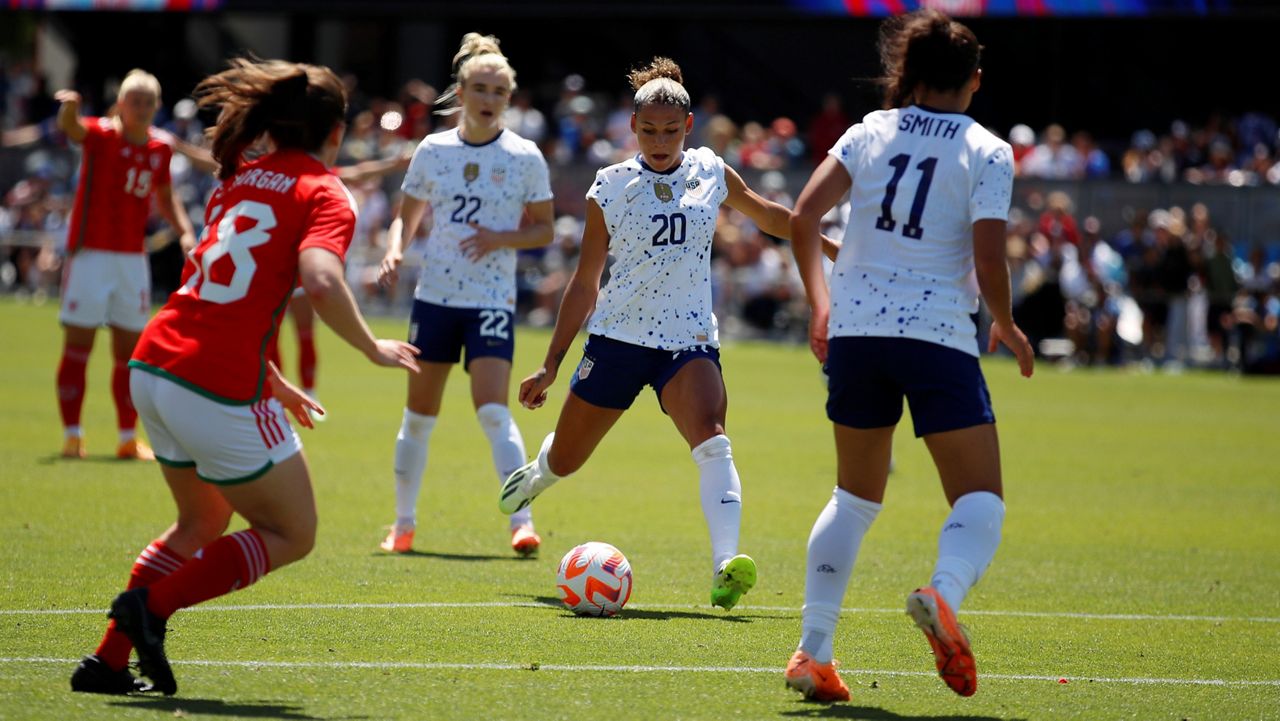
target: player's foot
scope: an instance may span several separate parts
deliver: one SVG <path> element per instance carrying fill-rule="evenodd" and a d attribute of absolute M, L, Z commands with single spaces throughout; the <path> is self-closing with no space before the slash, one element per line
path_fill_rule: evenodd
<path fill-rule="evenodd" d="M 712 606 L 719 606 L 727 610 L 731 609 L 738 603 L 739 599 L 755 585 L 757 578 L 757 565 L 748 555 L 738 554 L 721 565 L 714 577 L 710 597 Z"/>
<path fill-rule="evenodd" d="M 148 588 L 138 588 L 120 593 L 112 603 L 109 617 L 115 620 L 119 630 L 123 632 L 133 644 L 138 656 L 140 673 L 152 681 L 153 688 L 169 696 L 176 693 L 177 685 L 164 649 L 164 642 L 166 631 L 165 620 L 147 609 Z"/>
<path fill-rule="evenodd" d="M 502 485 L 499 503 L 499 508 L 502 513 L 509 515 L 525 508 L 544 490 L 555 481 L 548 482 L 538 471 L 537 459 L 516 470 Z"/>
<path fill-rule="evenodd" d="M 121 695 L 149 690 L 150 686 L 130 673 L 127 668 L 113 670 L 95 653 L 82 658 L 71 677 L 70 682 L 73 691 L 77 692 Z"/>
<path fill-rule="evenodd" d="M 62 458 L 75 459 L 84 459 L 87 455 L 83 437 L 79 436 L 70 436 L 65 438 L 61 454 Z"/>
<path fill-rule="evenodd" d="M 801 693 L 808 699 L 824 702 L 850 701 L 850 690 L 836 672 L 836 661 L 826 664 L 819 664 L 807 653 L 802 650 L 797 650 L 790 659 L 785 672 L 786 686 Z"/>
<path fill-rule="evenodd" d="M 968 638 L 948 604 L 934 588 L 926 586 L 909 594 L 906 604 L 907 613 L 924 633 L 933 651 L 939 675 L 954 692 L 962 696 L 971 696 L 976 692 L 977 682 L 976 663 L 971 651 Z"/>
<path fill-rule="evenodd" d="M 530 557 L 537 554 L 541 541 L 539 536 L 530 524 L 523 524 L 511 530 L 511 545 L 516 554 L 522 557 Z"/>
<path fill-rule="evenodd" d="M 116 453 L 117 458 L 121 459 L 145 461 L 155 461 L 155 455 L 151 448 L 141 441 L 135 438 L 122 442 L 118 447 Z"/>
<path fill-rule="evenodd" d="M 380 545 L 380 548 L 385 551 L 395 553 L 408 553 L 412 551 L 415 532 L 415 528 L 410 526 L 401 526 L 397 524 L 391 527 L 387 536 Z"/>

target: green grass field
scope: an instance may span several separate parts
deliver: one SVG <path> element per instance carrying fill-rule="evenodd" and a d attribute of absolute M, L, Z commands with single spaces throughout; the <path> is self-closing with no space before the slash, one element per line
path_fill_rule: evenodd
<path fill-rule="evenodd" d="M 497 481 L 460 372 L 455 375 L 435 434 L 419 513 L 418 554 L 390 557 L 374 550 L 392 516 L 391 455 L 403 399 L 403 376 L 371 366 L 325 331 L 321 339 L 320 390 L 331 420 L 304 435 L 321 513 L 320 539 L 312 556 L 251 588 L 173 617 L 168 645 L 181 689 L 175 698 L 72 695 L 66 682 L 77 658 L 94 649 L 105 622 L 102 610 L 123 584 L 134 556 L 174 518 L 156 466 L 116 462 L 106 337 L 94 355 L 84 422 L 91 459 L 64 463 L 53 385 L 60 338 L 55 309 L 0 301 L 0 371 L 0 718 L 513 719 L 723 719 L 732 718 L 953 719 L 1280 719 L 1280 384 L 1219 375 L 1040 370 L 1027 382 L 1004 360 L 985 362 L 1002 436 L 1008 509 L 1003 548 L 960 614 L 975 640 L 981 679 L 976 697 L 959 699 L 935 677 L 926 642 L 901 611 L 904 594 L 928 578 L 946 506 L 924 446 L 901 428 L 887 504 L 863 545 L 835 644 L 854 701 L 833 706 L 806 703 L 784 689 L 781 671 L 799 636 L 806 537 L 833 484 L 834 455 L 817 367 L 804 347 L 728 343 L 722 355 L 731 399 L 729 427 L 745 496 L 742 548 L 760 563 L 761 583 L 728 615 L 706 605 L 710 563 L 693 464 L 679 436 L 648 393 L 628 412 L 583 471 L 541 496 L 534 510 L 545 544 L 538 560 L 516 560 L 507 548 L 506 521 L 496 510 Z M 632 604 L 616 619 L 578 619 L 552 604 L 555 564 L 569 548 L 588 539 L 611 542 L 627 554 L 635 571 Z M 515 412 L 530 450 L 551 428 L 568 379 L 561 379 L 546 410 Z M 546 333 L 521 330 L 515 371 L 530 372 L 545 350 Z M 380 334 L 401 337 L 403 321 L 376 322 Z"/>

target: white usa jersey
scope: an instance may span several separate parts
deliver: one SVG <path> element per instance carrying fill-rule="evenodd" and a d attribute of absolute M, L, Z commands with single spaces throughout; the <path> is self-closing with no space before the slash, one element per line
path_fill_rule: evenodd
<path fill-rule="evenodd" d="M 495 231 L 517 230 L 526 204 L 552 199 L 547 164 L 535 144 L 504 128 L 491 142 L 475 146 L 463 140 L 456 129 L 427 136 L 416 148 L 401 188 L 406 194 L 430 204 L 433 221 L 425 247 L 424 263 L 415 292 L 415 298 L 429 303 L 460 308 L 496 308 L 514 311 L 516 250 L 508 248 L 494 250 L 475 262 L 465 257 L 459 243 L 475 233 L 468 224 L 473 222 Z"/>
<path fill-rule="evenodd" d="M 972 226 L 978 219 L 1007 219 L 1012 193 L 1013 164 L 1011 147 L 966 115 L 913 106 L 873 112 L 848 130 L 828 153 L 841 162 L 852 180 L 850 217 L 831 279 L 831 311 L 828 336 L 904 337 L 936 343 L 977 356 L 976 330 L 970 316 L 977 311 L 978 289 L 974 273 Z"/>
<path fill-rule="evenodd" d="M 586 198 L 595 201 L 602 211 L 609 236 L 609 251 L 615 260 L 588 326 L 589 332 L 620 341 L 662 350 L 680 350 L 701 345 L 718 347 L 717 324 L 711 308 L 710 253 L 720 205 L 728 195 L 723 160 L 708 148 L 685 150 L 681 164 L 664 173 L 654 172 L 637 157 L 599 170 Z"/>

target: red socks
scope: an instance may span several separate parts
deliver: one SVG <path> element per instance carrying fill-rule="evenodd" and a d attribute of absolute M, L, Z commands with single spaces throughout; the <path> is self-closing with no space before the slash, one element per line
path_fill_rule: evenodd
<path fill-rule="evenodd" d="M 151 543 L 137 558 L 131 571 L 127 589 L 133 589 L 152 585 L 158 580 L 173 573 L 187 560 L 171 550 L 160 539 Z M 121 670 L 127 665 L 132 646 L 128 638 L 116 628 L 116 624 L 113 619 L 108 625 L 107 630 L 95 654 L 114 670 Z"/>
<path fill-rule="evenodd" d="M 231 592 L 245 588 L 257 581 L 271 569 L 266 547 L 260 535 L 255 530 L 246 530 L 221 537 L 206 547 L 178 570 L 150 587 L 147 606 L 151 612 L 163 618 L 168 618 L 176 611 Z"/>
<path fill-rule="evenodd" d="M 299 356 L 299 368 L 301 384 L 304 389 L 309 391 L 315 388 L 317 357 L 314 334 L 314 330 L 298 330 Z"/>
<path fill-rule="evenodd" d="M 60 413 L 64 427 L 79 426 L 86 385 L 86 368 L 91 348 L 87 346 L 77 346 L 66 344 L 57 372 L 57 388 Z"/>
<path fill-rule="evenodd" d="M 131 399 L 130 384 L 130 371 L 127 361 L 121 361 L 117 360 L 114 365 L 112 376 L 112 390 L 116 408 L 118 429 L 122 431 L 130 431 L 135 429 L 138 415 Z"/>

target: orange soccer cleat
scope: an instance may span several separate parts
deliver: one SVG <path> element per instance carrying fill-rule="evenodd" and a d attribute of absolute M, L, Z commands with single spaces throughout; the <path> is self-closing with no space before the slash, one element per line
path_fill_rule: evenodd
<path fill-rule="evenodd" d="M 405 528 L 393 524 L 388 535 L 380 545 L 381 549 L 388 552 L 399 553 L 408 553 L 412 551 L 415 529 L 412 527 Z"/>
<path fill-rule="evenodd" d="M 117 447 L 116 455 L 118 459 L 146 461 L 155 461 L 155 455 L 151 448 L 141 441 L 135 438 L 123 442 Z"/>
<path fill-rule="evenodd" d="M 87 454 L 83 438 L 80 436 L 68 436 L 65 439 L 61 454 L 62 458 L 75 459 L 80 459 L 85 458 Z"/>
<path fill-rule="evenodd" d="M 785 672 L 785 680 L 788 687 L 801 693 L 808 699 L 824 702 L 850 701 L 849 689 L 837 673 L 835 660 L 827 664 L 819 664 L 809 654 L 802 650 L 797 650 L 790 659 Z"/>
<path fill-rule="evenodd" d="M 523 524 L 511 530 L 511 546 L 517 555 L 527 558 L 537 554 L 541 541 L 539 536 L 530 524 Z"/>
<path fill-rule="evenodd" d="M 907 613 L 926 636 L 934 654 L 939 675 L 954 692 L 965 697 L 971 696 L 976 692 L 977 684 L 976 664 L 967 636 L 958 623 L 952 609 L 934 588 L 926 586 L 911 593 L 907 599 Z"/>

